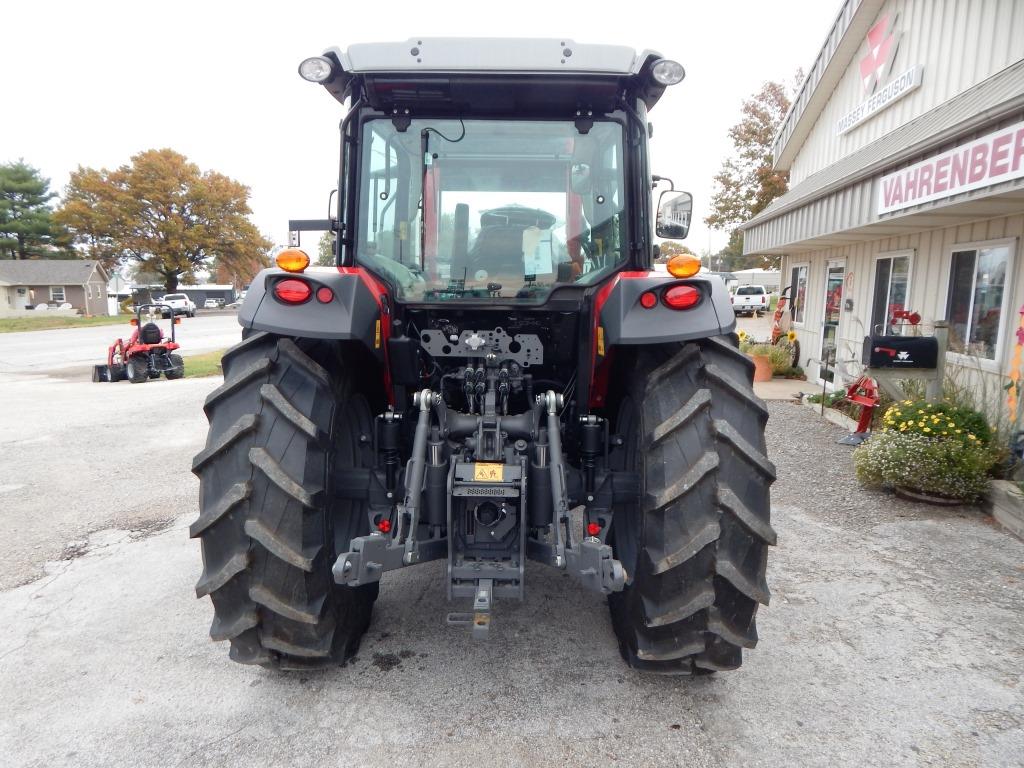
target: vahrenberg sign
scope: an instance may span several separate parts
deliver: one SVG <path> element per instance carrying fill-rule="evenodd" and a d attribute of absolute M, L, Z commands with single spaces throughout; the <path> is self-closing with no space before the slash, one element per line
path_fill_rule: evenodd
<path fill-rule="evenodd" d="M 878 191 L 878 213 L 883 214 L 1024 176 L 1024 120 L 880 178 Z"/>
<path fill-rule="evenodd" d="M 923 66 L 919 64 L 912 67 L 898 76 L 883 87 L 879 89 L 866 100 L 840 119 L 837 124 L 837 135 L 841 135 L 849 131 L 881 110 L 889 106 L 910 93 L 921 85 L 923 72 Z"/>

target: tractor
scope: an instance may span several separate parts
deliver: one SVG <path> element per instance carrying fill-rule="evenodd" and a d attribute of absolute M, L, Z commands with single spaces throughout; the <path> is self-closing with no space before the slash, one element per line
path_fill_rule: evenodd
<path fill-rule="evenodd" d="M 176 352 L 180 347 L 176 340 L 175 327 L 181 320 L 171 315 L 169 335 L 165 334 L 156 321 L 158 316 L 163 316 L 170 308 L 167 304 L 147 303 L 136 306 L 136 316 L 130 320 L 134 330 L 127 343 L 120 337 L 109 347 L 106 364 L 94 365 L 92 378 L 94 382 L 118 382 L 126 379 L 133 383 L 140 383 L 156 378 L 163 374 L 169 380 L 184 378 L 184 360 Z"/>
<path fill-rule="evenodd" d="M 752 362 L 738 350 L 729 296 L 720 279 L 700 275 L 700 260 L 683 254 L 654 272 L 658 238 L 682 239 L 689 228 L 693 199 L 649 167 L 650 110 L 685 75 L 682 66 L 653 52 L 563 40 L 424 39 L 330 49 L 299 64 L 301 78 L 320 85 L 346 108 L 340 127 L 340 180 L 329 219 L 290 221 L 291 243 L 252 283 L 239 313 L 243 340 L 223 357 L 224 382 L 206 397 L 209 437 L 191 467 L 200 480 L 199 515 L 189 530 L 201 543 L 203 567 L 195 592 L 213 601 L 212 639 L 229 642 L 233 661 L 280 669 L 308 669 L 346 663 L 367 631 L 380 583 L 390 572 L 437 560 L 445 563 L 441 583 L 454 610 L 437 619 L 481 639 L 501 630 L 500 601 L 525 599 L 528 574 L 540 567 L 562 570 L 581 587 L 605 595 L 622 658 L 637 671 L 693 676 L 740 667 L 743 649 L 756 645 L 755 611 L 769 600 L 765 558 L 776 537 L 769 520 L 769 491 L 776 474 L 764 447 L 767 410 L 752 390 Z M 315 268 L 301 247 L 301 232 L 331 232 L 337 265 Z"/>

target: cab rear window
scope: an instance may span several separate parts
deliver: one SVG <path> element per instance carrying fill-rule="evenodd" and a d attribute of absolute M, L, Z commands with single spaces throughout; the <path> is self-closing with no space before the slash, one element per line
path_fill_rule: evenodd
<path fill-rule="evenodd" d="M 739 295 L 763 295 L 765 292 L 763 287 L 757 286 L 742 286 L 737 289 L 736 294 Z"/>

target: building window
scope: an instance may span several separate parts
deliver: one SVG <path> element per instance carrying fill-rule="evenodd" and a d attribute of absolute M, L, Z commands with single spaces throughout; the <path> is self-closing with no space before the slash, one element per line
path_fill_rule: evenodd
<path fill-rule="evenodd" d="M 955 250 L 952 254 L 949 287 L 947 298 L 946 320 L 950 323 L 950 350 L 987 360 L 996 360 L 1000 350 L 1005 306 L 1008 296 L 1006 282 L 1010 264 L 1010 248 L 1008 244 Z"/>
<path fill-rule="evenodd" d="M 906 310 L 909 288 L 910 252 L 902 254 L 885 254 L 876 259 L 875 277 L 871 321 L 871 332 L 890 335 L 898 333 L 902 323 L 894 322 L 894 313 Z"/>
<path fill-rule="evenodd" d="M 50 302 L 63 303 L 66 301 L 64 286 L 50 286 Z"/>
<path fill-rule="evenodd" d="M 805 310 L 808 274 L 809 264 L 798 264 L 791 267 L 790 286 L 790 290 L 789 294 L 792 304 L 792 321 L 795 323 L 803 323 L 805 316 Z"/>

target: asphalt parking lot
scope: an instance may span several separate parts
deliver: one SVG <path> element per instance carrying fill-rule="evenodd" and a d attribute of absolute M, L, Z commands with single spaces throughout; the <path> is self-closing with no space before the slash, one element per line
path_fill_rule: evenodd
<path fill-rule="evenodd" d="M 772 604 L 759 615 L 760 643 L 739 671 L 693 680 L 636 675 L 620 662 L 603 600 L 542 565 L 528 570 L 526 603 L 498 602 L 491 641 L 478 644 L 462 631 L 446 627 L 441 566 L 435 562 L 386 579 L 371 627 L 354 662 L 323 674 L 281 674 L 229 663 L 225 646 L 207 639 L 212 607 L 192 593 L 201 565 L 198 545 L 186 535 L 195 513 L 198 484 L 187 468 L 206 436 L 201 404 L 217 378 L 110 387 L 63 379 L 0 375 L 0 402 L 18 404 L 0 420 L 0 499 L 4 525 L 0 562 L 0 763 L 15 766 L 487 765 L 800 766 L 1018 766 L 1024 754 L 1024 546 L 975 508 L 936 509 L 859 491 L 851 477 L 849 453 L 833 444 L 837 431 L 801 406 L 773 403 L 768 446 L 780 473 L 773 494 L 773 522 L 781 541 L 768 562 Z"/>
<path fill-rule="evenodd" d="M 0 374 L 43 373 L 56 370 L 89 369 L 94 364 L 105 362 L 108 348 L 118 336 L 127 339 L 133 330 L 126 317 L 124 323 L 89 327 L 0 334 Z M 181 322 L 176 328 L 176 336 L 183 356 L 230 347 L 240 339 L 240 330 L 236 311 L 202 311 L 194 318 L 181 317 Z M 158 323 L 166 330 L 169 321 L 162 320 Z"/>

